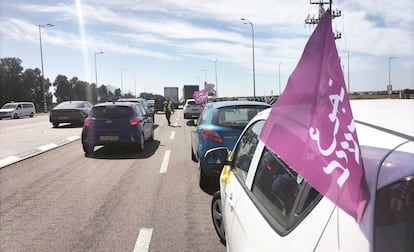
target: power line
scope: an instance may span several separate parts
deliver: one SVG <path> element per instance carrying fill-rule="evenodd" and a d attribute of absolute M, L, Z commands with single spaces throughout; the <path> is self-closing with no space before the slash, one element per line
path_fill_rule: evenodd
<path fill-rule="evenodd" d="M 332 19 L 339 17 L 342 15 L 342 11 L 337 9 L 332 11 L 332 0 L 329 0 L 329 2 L 325 2 L 322 0 L 317 1 L 319 2 L 312 2 L 312 0 L 310 0 L 310 4 L 317 4 L 319 7 L 319 12 L 317 17 L 315 17 L 315 15 L 310 16 L 310 13 L 305 20 L 305 24 L 308 25 L 317 25 L 319 22 L 322 16 L 325 12 L 325 5 L 329 5 L 329 9 L 331 16 Z M 341 32 L 337 31 L 335 31 L 334 35 L 335 39 L 340 39 L 342 36 Z"/>

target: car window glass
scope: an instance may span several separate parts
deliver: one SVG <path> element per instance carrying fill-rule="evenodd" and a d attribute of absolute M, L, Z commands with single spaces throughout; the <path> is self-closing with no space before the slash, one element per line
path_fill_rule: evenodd
<path fill-rule="evenodd" d="M 234 151 L 233 164 L 233 171 L 242 181 L 246 180 L 248 170 L 253 157 L 254 153 L 259 142 L 258 137 L 263 126 L 265 121 L 261 120 L 253 124 L 248 128 L 240 139 Z"/>
<path fill-rule="evenodd" d="M 205 123 L 207 119 L 209 109 L 207 108 L 202 111 L 198 120 L 198 124 L 200 125 Z"/>
<path fill-rule="evenodd" d="M 288 223 L 289 218 L 292 214 L 292 209 L 302 181 L 296 172 L 289 167 L 280 159 L 274 154 L 266 148 L 265 148 L 260 159 L 253 184 L 252 188 L 252 192 L 263 206 L 277 222 L 286 227 Z"/>
<path fill-rule="evenodd" d="M 120 118 L 129 117 L 133 115 L 134 113 L 131 107 L 123 106 L 97 106 L 99 107 L 94 107 L 91 111 L 91 117 L 98 118 Z"/>
<path fill-rule="evenodd" d="M 142 116 L 146 114 L 146 112 L 144 108 L 140 105 L 138 105 L 136 106 L 137 114 L 138 116 Z"/>
<path fill-rule="evenodd" d="M 6 104 L 1 108 L 4 109 L 9 109 L 14 108 L 17 106 L 14 104 Z"/>
<path fill-rule="evenodd" d="M 225 127 L 229 127 L 244 128 L 247 124 L 256 114 L 262 110 L 268 107 L 261 107 L 257 106 L 253 107 L 249 106 L 240 106 L 236 107 L 226 107 L 217 109 L 213 118 L 213 124 Z"/>

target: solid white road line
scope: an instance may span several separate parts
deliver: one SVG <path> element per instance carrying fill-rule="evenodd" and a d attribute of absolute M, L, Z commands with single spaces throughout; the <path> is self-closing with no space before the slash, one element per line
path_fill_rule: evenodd
<path fill-rule="evenodd" d="M 160 173 L 166 173 L 168 168 L 169 158 L 170 158 L 171 150 L 166 150 L 163 158 L 162 164 L 160 169 Z"/>
<path fill-rule="evenodd" d="M 148 251 L 152 235 L 153 228 L 141 228 L 139 232 L 139 234 L 135 244 L 133 252 L 146 252 Z"/>
<path fill-rule="evenodd" d="M 10 156 L 8 157 L 7 157 L 3 159 L 0 160 L 0 168 L 7 165 L 11 164 L 20 160 L 17 156 Z"/>
<path fill-rule="evenodd" d="M 50 144 L 49 144 L 38 147 L 38 149 L 42 151 L 46 151 L 57 147 L 59 145 L 52 143 Z"/>
<path fill-rule="evenodd" d="M 80 136 L 70 136 L 72 137 L 68 137 L 67 140 L 72 141 L 74 141 L 80 139 Z"/>
<path fill-rule="evenodd" d="M 172 131 L 170 136 L 170 140 L 174 139 L 175 135 L 175 131 Z"/>

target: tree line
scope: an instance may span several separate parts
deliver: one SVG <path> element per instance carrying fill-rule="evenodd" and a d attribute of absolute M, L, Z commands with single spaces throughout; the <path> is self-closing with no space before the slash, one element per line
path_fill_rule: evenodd
<path fill-rule="evenodd" d="M 43 111 L 44 105 L 44 98 L 42 77 L 41 70 L 37 68 L 33 69 L 24 69 L 21 65 L 22 59 L 11 57 L 13 58 L 0 58 L 0 106 L 8 102 L 15 101 L 29 101 L 34 103 L 37 111 Z M 64 75 L 59 74 L 52 83 L 47 77 L 44 80 L 47 107 L 48 111 L 55 105 L 52 103 L 54 94 L 57 103 L 72 100 L 86 100 L 94 104 L 99 102 L 114 101 L 120 98 L 134 98 L 135 96 L 131 93 L 122 93 L 120 88 L 114 88 L 109 85 L 100 85 L 98 88 L 95 83 L 90 83 L 80 80 L 76 76 L 69 79 Z M 164 98 L 160 95 L 154 95 L 150 93 L 141 93 L 140 97 L 147 99 L 152 99 L 157 100 Z M 50 91 L 53 86 L 53 92 Z"/>

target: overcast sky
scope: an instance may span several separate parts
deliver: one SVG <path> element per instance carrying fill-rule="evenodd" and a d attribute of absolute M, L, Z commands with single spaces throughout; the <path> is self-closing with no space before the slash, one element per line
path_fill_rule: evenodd
<path fill-rule="evenodd" d="M 45 77 L 53 82 L 59 73 L 71 78 L 75 76 L 90 83 L 95 83 L 95 55 L 98 83 L 108 85 L 138 94 L 142 91 L 163 94 L 163 86 L 177 86 L 181 91 L 182 85 L 199 84 L 202 89 L 204 81 L 215 84 L 217 79 L 219 96 L 253 96 L 252 65 L 252 27 L 240 21 L 242 17 L 252 22 L 254 34 L 256 85 L 256 95 L 279 94 L 286 84 L 303 51 L 305 45 L 314 27 L 305 25 L 306 16 L 318 16 L 318 7 L 305 0 L 250 0 L 211 0 L 207 1 L 193 0 L 126 0 L 28 1 L 0 1 L 0 57 L 19 57 L 24 68 L 41 68 L 39 37 L 39 25 L 50 23 L 55 27 L 41 29 Z M 409 88 L 414 89 L 414 0 L 343 0 L 333 2 L 333 9 L 342 10 L 342 16 L 333 20 L 333 28 L 342 34 L 342 38 L 336 41 L 344 72 L 345 80 L 351 91 L 364 91 L 385 90 L 390 80 L 394 90 Z"/>

